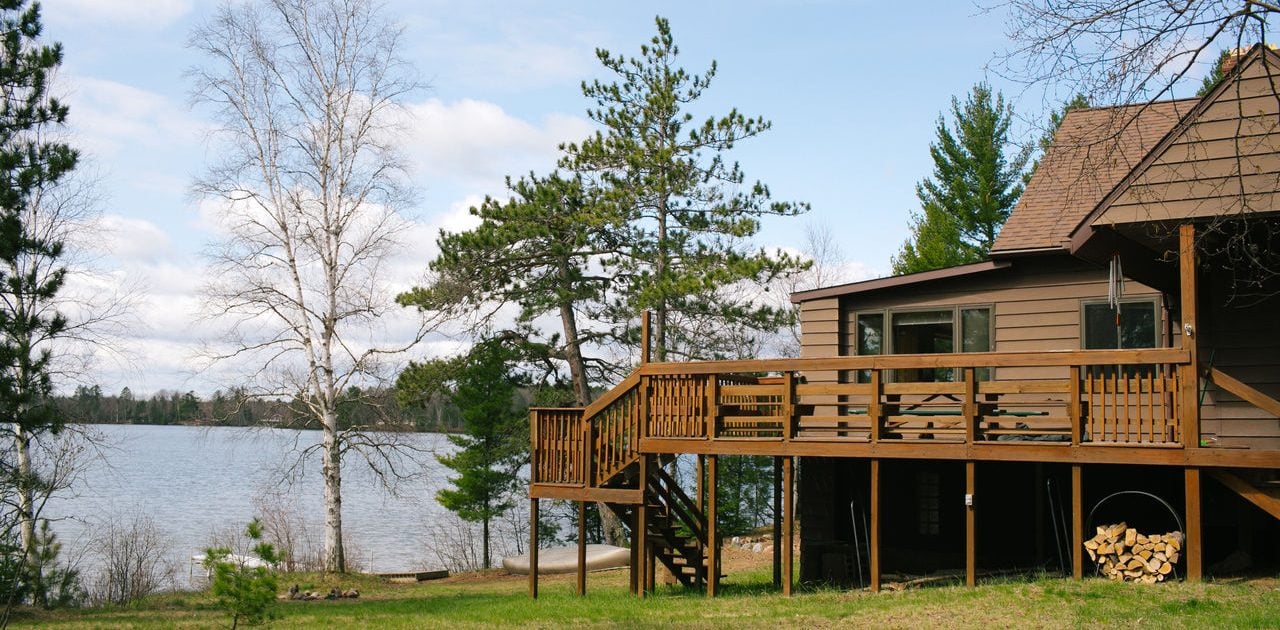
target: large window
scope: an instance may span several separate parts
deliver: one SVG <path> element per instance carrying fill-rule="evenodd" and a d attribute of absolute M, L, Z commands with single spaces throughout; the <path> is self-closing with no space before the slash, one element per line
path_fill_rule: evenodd
<path fill-rule="evenodd" d="M 856 314 L 856 355 L 901 354 L 924 354 L 960 352 L 983 352 L 992 350 L 992 320 L 990 306 L 965 306 L 941 309 L 861 312 Z M 955 370 L 947 368 L 898 369 L 893 379 L 902 382 L 950 381 L 956 378 Z M 870 373 L 862 370 L 858 375 L 859 382 L 867 382 Z"/>

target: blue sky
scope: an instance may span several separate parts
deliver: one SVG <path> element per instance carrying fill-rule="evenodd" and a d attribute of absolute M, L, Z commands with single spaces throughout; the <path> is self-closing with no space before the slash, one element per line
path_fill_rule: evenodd
<path fill-rule="evenodd" d="M 503 176 L 553 168 L 559 142 L 577 140 L 591 130 L 578 84 L 602 74 L 593 49 L 632 54 L 654 34 L 654 15 L 668 17 L 686 69 L 701 72 L 713 58 L 719 62 L 718 78 L 693 112 L 698 118 L 735 108 L 773 121 L 773 130 L 734 151 L 748 177 L 768 183 L 775 198 L 808 201 L 814 210 L 806 217 L 768 222 L 757 240 L 764 246 L 803 249 L 805 224 L 832 231 L 844 252 L 850 280 L 887 274 L 889 258 L 907 236 L 908 213 L 915 207 L 914 185 L 931 171 L 928 149 L 939 113 L 976 82 L 990 78 L 1028 119 L 1044 119 L 1044 102 L 988 75 L 986 65 L 1007 46 L 1002 15 L 962 2 L 900 4 L 875 1 L 598 2 L 464 1 L 389 2 L 385 15 L 405 26 L 403 53 L 432 87 L 408 104 L 416 116 L 413 130 L 403 139 L 419 194 L 411 213 L 418 225 L 400 262 L 405 269 L 422 269 L 434 252 L 433 234 L 441 227 L 464 227 L 467 208 L 487 195 L 502 195 Z M 73 138 L 101 174 L 102 209 L 113 270 L 147 287 L 130 341 L 131 358 L 100 367 L 104 390 L 115 391 L 127 383 L 138 393 L 172 388 L 206 393 L 226 384 L 215 373 L 193 374 L 191 356 L 207 327 L 201 323 L 196 293 L 204 264 L 199 252 L 215 236 L 187 189 L 206 164 L 207 112 L 191 108 L 186 70 L 205 61 L 184 46 L 191 31 L 217 4 L 195 0 L 45 0 L 46 39 L 62 42 L 66 55 L 59 86 L 70 104 Z M 449 342 L 424 345 L 419 354 L 446 352 Z"/>

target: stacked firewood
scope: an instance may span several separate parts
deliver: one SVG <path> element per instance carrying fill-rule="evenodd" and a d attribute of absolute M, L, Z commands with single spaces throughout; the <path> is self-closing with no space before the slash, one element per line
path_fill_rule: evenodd
<path fill-rule="evenodd" d="M 1099 565 L 1102 574 L 1113 580 L 1152 583 L 1162 581 L 1172 574 L 1175 565 L 1178 561 L 1183 545 L 1184 537 L 1182 532 L 1176 531 L 1164 534 L 1142 534 L 1123 523 L 1098 526 L 1094 537 L 1084 542 L 1084 546 L 1091 559 Z"/>

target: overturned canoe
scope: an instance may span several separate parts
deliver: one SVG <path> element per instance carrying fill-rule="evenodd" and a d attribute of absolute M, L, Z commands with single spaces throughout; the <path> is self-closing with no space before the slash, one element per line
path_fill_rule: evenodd
<path fill-rule="evenodd" d="M 538 550 L 538 571 L 542 574 L 571 573 L 577 571 L 578 551 L 577 545 Z M 629 566 L 630 549 L 602 544 L 588 544 L 586 548 L 586 567 L 588 571 L 601 570 Z M 523 575 L 529 573 L 529 555 L 524 555 L 503 558 L 503 567 L 510 573 Z"/>

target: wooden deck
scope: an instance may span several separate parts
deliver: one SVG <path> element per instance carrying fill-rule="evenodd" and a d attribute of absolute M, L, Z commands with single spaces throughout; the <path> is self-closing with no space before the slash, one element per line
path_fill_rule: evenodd
<path fill-rule="evenodd" d="M 986 353 L 647 364 L 587 409 L 534 409 L 531 413 L 533 443 L 532 496 L 613 501 L 638 500 L 610 480 L 642 454 L 672 454 L 805 456 L 1171 465 L 1238 468 L 1280 467 L 1280 451 L 1201 447 L 1195 405 L 1198 381 L 1184 349 L 1155 349 L 1017 353 Z M 892 381 L 896 369 L 944 368 L 957 374 L 954 381 L 901 383 Z M 1053 367 L 1065 373 L 1060 379 L 1000 380 L 1000 367 Z M 809 371 L 858 375 L 863 383 L 808 383 L 804 376 Z M 996 378 L 979 380 L 989 370 Z"/>
<path fill-rule="evenodd" d="M 1226 469 L 1280 469 L 1280 450 L 1216 447 L 1201 439 L 1199 397 L 1202 377 L 1211 378 L 1216 386 L 1271 414 L 1280 415 L 1280 403 L 1246 384 L 1200 364 L 1195 340 L 1196 282 L 1193 227 L 1180 228 L 1182 348 L 928 354 L 650 364 L 647 360 L 620 384 L 586 408 L 531 409 L 531 549 L 535 549 L 539 498 L 604 503 L 627 522 L 632 536 L 632 588 L 639 596 L 651 589 L 658 560 L 714 595 L 719 577 L 719 536 L 715 529 L 717 457 L 721 455 L 774 455 L 777 469 L 775 540 L 791 541 L 794 516 L 794 457 L 801 456 L 864 458 L 870 462 L 870 582 L 874 591 L 879 585 L 879 530 L 880 462 L 886 459 L 950 460 L 964 462 L 967 496 L 973 497 L 977 462 L 1039 462 L 1071 465 L 1072 573 L 1079 579 L 1083 570 L 1083 469 L 1091 464 L 1131 464 L 1182 467 L 1185 480 L 1186 576 L 1200 578 L 1201 472 L 1232 480 Z M 672 454 L 699 454 L 697 500 L 678 502 L 677 492 L 656 482 L 657 458 Z M 966 582 L 975 580 L 975 506 L 966 502 Z M 1280 518 L 1280 496 L 1241 490 L 1240 495 Z M 791 543 L 781 542 L 774 576 L 791 576 Z M 537 596 L 537 570 L 530 573 L 530 594 Z M 579 569 L 579 592 L 586 593 L 585 569 Z M 790 593 L 790 578 L 780 582 L 783 592 Z"/>

